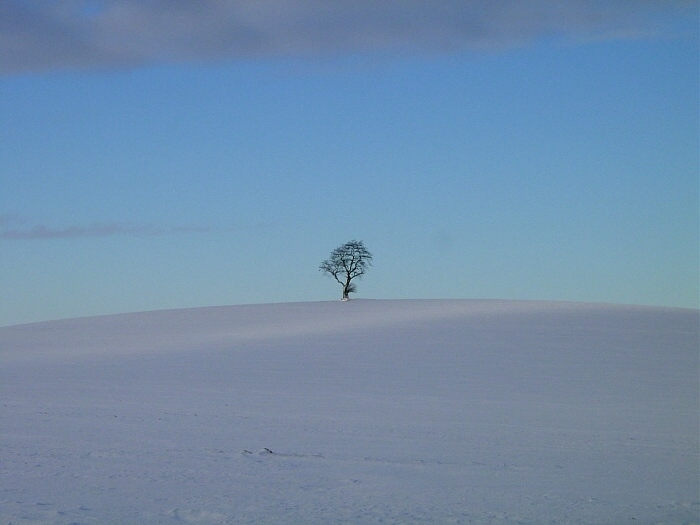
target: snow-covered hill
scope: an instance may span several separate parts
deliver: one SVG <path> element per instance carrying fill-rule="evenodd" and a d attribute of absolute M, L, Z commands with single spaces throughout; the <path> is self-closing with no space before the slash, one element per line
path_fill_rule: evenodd
<path fill-rule="evenodd" d="M 561 303 L 484 301 L 354 301 L 202 308 L 86 318 L 0 328 L 0 523 L 657 523 L 700 523 L 698 310 Z"/>

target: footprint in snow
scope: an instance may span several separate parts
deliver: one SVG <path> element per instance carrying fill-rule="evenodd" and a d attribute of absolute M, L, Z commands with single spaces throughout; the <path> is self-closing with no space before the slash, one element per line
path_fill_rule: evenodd
<path fill-rule="evenodd" d="M 252 455 L 263 456 L 274 455 L 280 457 L 303 458 L 324 458 L 324 456 L 320 454 L 308 454 L 286 453 L 281 453 L 273 451 L 266 447 L 265 447 L 255 452 L 245 449 L 242 452 L 243 455 Z"/>
<path fill-rule="evenodd" d="M 270 449 L 268 448 L 264 448 L 259 450 L 259 451 L 255 453 L 247 449 L 242 451 L 242 454 L 247 455 L 272 455 L 276 454 Z"/>

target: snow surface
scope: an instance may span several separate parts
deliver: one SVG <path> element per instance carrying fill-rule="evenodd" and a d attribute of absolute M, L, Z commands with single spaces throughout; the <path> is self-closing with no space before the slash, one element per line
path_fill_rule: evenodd
<path fill-rule="evenodd" d="M 140 313 L 49 322 L 0 328 L 0 523 L 682 523 L 700 523 L 698 310 L 562 303 L 485 301 L 353 301 L 222 307 Z"/>

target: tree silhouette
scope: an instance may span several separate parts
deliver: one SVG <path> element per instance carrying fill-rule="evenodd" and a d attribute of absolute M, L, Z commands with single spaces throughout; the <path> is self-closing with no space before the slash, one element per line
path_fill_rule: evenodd
<path fill-rule="evenodd" d="M 363 275 L 371 265 L 372 257 L 371 253 L 366 249 L 362 241 L 352 240 L 333 250 L 329 258 L 323 261 L 319 266 L 319 270 L 330 275 L 343 287 L 342 300 L 349 300 L 349 294 L 356 291 L 356 287 L 352 280 Z"/>

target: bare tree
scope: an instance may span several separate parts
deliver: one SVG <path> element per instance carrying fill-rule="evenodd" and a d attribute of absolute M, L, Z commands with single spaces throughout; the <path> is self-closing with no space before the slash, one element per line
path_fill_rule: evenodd
<path fill-rule="evenodd" d="M 355 278 L 363 275 L 371 265 L 372 255 L 365 247 L 362 241 L 352 240 L 337 248 L 331 253 L 330 257 L 322 262 L 319 267 L 319 270 L 332 276 L 343 288 L 342 299 L 349 300 L 349 294 L 356 291 L 356 286 L 351 281 Z"/>

